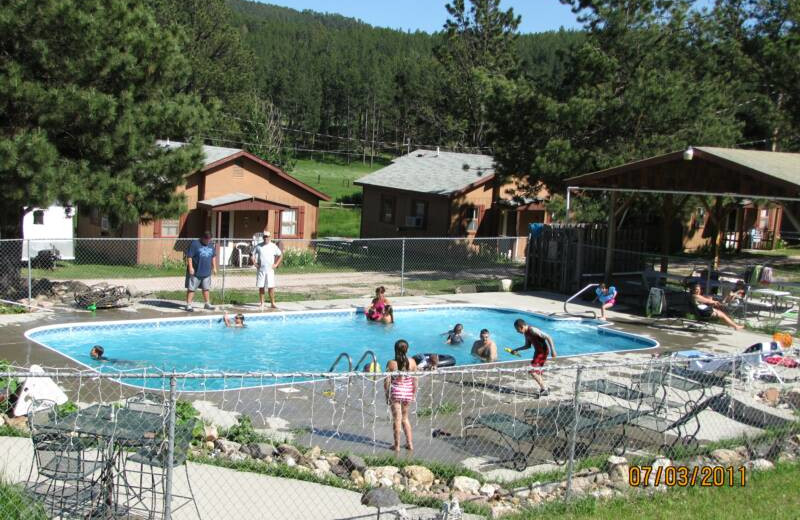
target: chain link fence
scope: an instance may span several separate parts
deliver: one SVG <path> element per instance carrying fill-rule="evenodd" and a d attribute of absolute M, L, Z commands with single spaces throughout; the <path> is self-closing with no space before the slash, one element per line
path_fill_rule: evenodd
<path fill-rule="evenodd" d="M 527 237 L 500 237 L 499 238 L 371 239 L 306 240 L 282 239 L 275 240 L 283 252 L 283 260 L 276 272 L 278 302 L 358 297 L 371 294 L 376 286 L 384 285 L 390 294 L 415 295 L 509 289 L 513 286 L 521 286 Z M 34 305 L 53 301 L 74 304 L 74 295 L 98 284 L 120 288 L 119 293 L 149 300 L 185 301 L 186 254 L 192 239 L 78 239 L 71 240 L 71 259 L 64 258 L 55 241 L 46 248 L 43 240 L 0 240 L 0 299 Z M 217 273 L 213 276 L 210 297 L 213 304 L 250 304 L 259 302 L 254 261 L 255 242 L 251 239 L 217 239 Z"/>
<path fill-rule="evenodd" d="M 402 406 L 388 404 L 386 396 L 396 379 L 370 372 L 328 373 L 163 373 L 141 369 L 111 373 L 65 369 L 30 370 L 7 366 L 0 375 L 5 415 L 0 440 L 3 518 L 226 518 L 324 519 L 367 518 L 382 509 L 398 518 L 495 518 L 573 497 L 620 497 L 634 488 L 672 486 L 679 478 L 699 487 L 707 478 L 741 486 L 749 470 L 800 455 L 799 419 L 800 391 L 790 364 L 765 362 L 773 354 L 763 351 L 727 357 L 693 353 L 612 364 L 574 363 L 547 367 L 542 374 L 549 391 L 542 393 L 525 366 L 481 367 L 408 373 L 416 388 L 404 426 Z"/>

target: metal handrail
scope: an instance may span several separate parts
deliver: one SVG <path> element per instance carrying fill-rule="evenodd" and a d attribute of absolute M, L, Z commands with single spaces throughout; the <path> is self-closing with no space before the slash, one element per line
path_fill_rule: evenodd
<path fill-rule="evenodd" d="M 367 350 L 361 357 L 355 365 L 355 371 L 358 371 L 362 361 L 364 361 L 368 356 L 372 358 L 372 363 L 377 366 L 377 359 L 373 351 L 371 350 Z M 371 366 L 369 365 L 364 365 L 367 366 Z"/>
<path fill-rule="evenodd" d="M 348 373 L 353 372 L 353 364 L 351 358 L 347 352 L 342 352 L 336 359 L 330 368 L 328 372 L 333 373 L 335 368 L 339 363 L 342 358 L 346 359 L 348 363 Z"/>
<path fill-rule="evenodd" d="M 564 302 L 564 313 L 568 315 L 576 315 L 569 312 L 567 308 L 567 304 L 585 291 L 590 288 L 599 286 L 599 283 L 592 283 L 587 285 L 580 290 L 574 294 Z M 594 319 L 597 317 L 596 312 L 592 310 L 588 310 L 583 313 L 591 313 Z"/>

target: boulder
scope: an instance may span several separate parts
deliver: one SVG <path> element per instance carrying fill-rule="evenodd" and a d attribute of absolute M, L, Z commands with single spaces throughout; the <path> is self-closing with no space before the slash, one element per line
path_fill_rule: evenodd
<path fill-rule="evenodd" d="M 629 468 L 627 459 L 624 457 L 614 456 L 610 456 L 607 460 L 609 478 L 613 482 L 619 483 L 623 482 L 627 484 L 629 476 Z"/>
<path fill-rule="evenodd" d="M 408 478 L 408 479 L 416 481 L 418 486 L 427 487 L 431 486 L 434 481 L 434 475 L 431 470 L 423 466 L 415 465 L 410 465 L 403 468 L 402 474 Z"/>
<path fill-rule="evenodd" d="M 494 495 L 496 490 L 497 490 L 497 486 L 488 483 L 483 485 L 479 488 L 479 493 L 484 496 L 489 497 L 493 496 Z"/>
<path fill-rule="evenodd" d="M 743 460 L 741 455 L 735 451 L 730 449 L 718 449 L 711 452 L 711 457 L 719 464 L 725 466 L 737 466 L 742 464 Z"/>
<path fill-rule="evenodd" d="M 341 461 L 344 466 L 347 470 L 351 472 L 356 470 L 363 474 L 367 467 L 365 461 L 360 457 L 356 455 L 347 455 Z"/>
<path fill-rule="evenodd" d="M 387 477 L 381 477 L 378 481 L 379 486 L 384 487 L 392 487 L 394 484 L 393 480 Z"/>
<path fill-rule="evenodd" d="M 756 459 L 747 463 L 746 465 L 750 470 L 757 471 L 762 471 L 774 469 L 774 465 L 771 461 L 764 459 Z"/>
<path fill-rule="evenodd" d="M 374 469 L 370 468 L 364 471 L 363 475 L 364 481 L 367 485 L 372 486 L 376 486 L 378 482 L 379 478 L 376 473 Z"/>
<path fill-rule="evenodd" d="M 249 459 L 248 455 L 240 451 L 234 451 L 232 452 L 223 452 L 222 457 L 232 461 L 241 461 Z"/>
<path fill-rule="evenodd" d="M 761 397 L 763 398 L 765 402 L 771 406 L 776 406 L 780 400 L 780 394 L 779 389 L 772 387 L 766 389 L 761 393 Z"/>
<path fill-rule="evenodd" d="M 334 464 L 330 466 L 330 471 L 336 476 L 341 478 L 346 479 L 350 477 L 350 472 L 348 472 L 344 465 L 340 464 Z"/>
<path fill-rule="evenodd" d="M 396 492 L 390 488 L 386 487 L 372 489 L 363 494 L 361 498 L 361 504 L 366 506 L 380 508 L 385 508 L 394 506 L 400 504 L 400 499 Z"/>
<path fill-rule="evenodd" d="M 323 459 L 319 459 L 314 461 L 314 465 L 315 469 L 322 471 L 327 473 L 331 471 L 331 467 L 327 460 Z"/>
<path fill-rule="evenodd" d="M 292 457 L 288 455 L 282 455 L 282 459 L 285 464 L 289 467 L 297 467 L 297 463 L 295 459 Z"/>
<path fill-rule="evenodd" d="M 337 456 L 333 455 L 325 455 L 324 457 L 332 467 L 341 464 L 341 458 Z"/>
<path fill-rule="evenodd" d="M 314 460 L 320 457 L 321 454 L 321 450 L 319 446 L 315 445 L 307 452 L 305 456 L 310 460 Z"/>
<path fill-rule="evenodd" d="M 451 484 L 451 488 L 455 491 L 477 495 L 481 487 L 481 485 L 479 481 L 473 478 L 465 476 L 455 476 Z"/>
<path fill-rule="evenodd" d="M 269 443 L 263 442 L 261 443 L 253 443 L 248 446 L 250 455 L 255 458 L 262 459 L 266 459 L 267 457 L 271 457 L 275 456 L 279 453 L 274 446 Z"/>
<path fill-rule="evenodd" d="M 571 483 L 571 492 L 575 494 L 584 494 L 594 487 L 594 476 L 579 476 L 577 477 L 573 477 Z"/>
<path fill-rule="evenodd" d="M 215 442 L 219 437 L 218 431 L 216 426 L 212 425 L 204 425 L 203 432 L 203 440 L 208 441 Z"/>
<path fill-rule="evenodd" d="M 399 472 L 399 468 L 392 466 L 379 466 L 372 468 L 378 478 L 386 478 L 391 479 Z"/>
<path fill-rule="evenodd" d="M 295 447 L 291 445 L 287 444 L 282 444 L 277 447 L 278 453 L 292 457 L 296 461 L 300 460 L 302 456 L 301 452 Z"/>
<path fill-rule="evenodd" d="M 234 452 L 239 452 L 242 444 L 222 438 L 218 438 L 215 442 L 215 448 L 219 450 L 221 453 L 226 454 Z"/>

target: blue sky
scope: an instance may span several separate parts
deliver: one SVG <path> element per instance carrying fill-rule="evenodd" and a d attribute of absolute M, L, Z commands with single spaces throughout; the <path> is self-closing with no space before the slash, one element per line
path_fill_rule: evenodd
<path fill-rule="evenodd" d="M 444 7 L 446 0 L 267 0 L 262 2 L 289 7 L 299 10 L 307 9 L 322 12 L 338 13 L 345 16 L 359 19 L 371 25 L 406 30 L 421 30 L 427 32 L 433 32 L 441 29 L 448 15 Z M 578 28 L 579 25 L 568 7 L 563 5 L 557 0 L 501 0 L 501 7 L 506 8 L 513 7 L 516 14 L 523 16 L 520 31 L 524 33 L 558 30 L 562 26 L 566 28 Z"/>

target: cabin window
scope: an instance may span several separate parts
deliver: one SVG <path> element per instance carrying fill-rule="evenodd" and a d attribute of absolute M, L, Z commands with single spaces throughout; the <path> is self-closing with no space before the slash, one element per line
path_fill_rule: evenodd
<path fill-rule="evenodd" d="M 395 224 L 395 198 L 393 197 L 382 196 L 380 206 L 380 222 L 390 224 Z"/>
<path fill-rule="evenodd" d="M 476 207 L 468 207 L 466 210 L 466 230 L 469 232 L 477 232 L 479 223 L 479 209 Z"/>
<path fill-rule="evenodd" d="M 410 215 L 406 217 L 406 227 L 415 228 L 424 228 L 425 226 L 427 209 L 427 204 L 425 201 L 413 200 L 411 206 Z"/>
<path fill-rule="evenodd" d="M 179 234 L 179 219 L 163 219 L 161 222 L 161 237 L 177 237 Z"/>
<path fill-rule="evenodd" d="M 33 224 L 36 225 L 44 225 L 44 211 L 42 210 L 35 210 L 33 213 Z"/>
<path fill-rule="evenodd" d="M 281 236 L 293 236 L 297 234 L 297 210 L 285 210 L 281 212 Z"/>

